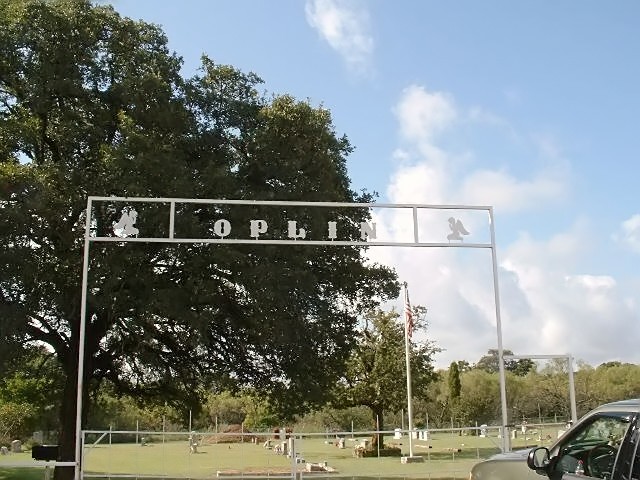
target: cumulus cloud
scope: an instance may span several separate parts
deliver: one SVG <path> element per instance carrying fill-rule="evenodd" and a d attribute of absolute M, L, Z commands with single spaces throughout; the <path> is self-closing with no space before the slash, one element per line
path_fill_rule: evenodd
<path fill-rule="evenodd" d="M 447 196 L 448 178 L 445 171 L 437 166 L 425 162 L 412 165 L 410 165 L 400 169 L 395 172 L 387 189 L 387 195 L 396 202 L 401 203 L 429 203 L 440 204 L 444 203 Z"/>
<path fill-rule="evenodd" d="M 412 301 L 429 308 L 427 330 L 416 333 L 416 337 L 432 340 L 446 350 L 435 359 L 439 367 L 446 368 L 452 361 L 465 360 L 474 363 L 490 349 L 497 348 L 498 325 L 501 331 L 504 347 L 519 355 L 572 355 L 593 365 L 616 359 L 611 357 L 625 351 L 623 361 L 640 361 L 632 342 L 640 333 L 639 307 L 612 276 L 578 271 L 582 259 L 594 254 L 597 246 L 591 243 L 595 235 L 588 219 L 578 218 L 558 232 L 538 238 L 525 230 L 508 244 L 500 244 L 497 258 L 500 325 L 497 318 L 491 249 L 431 248 L 385 248 L 371 251 L 372 259 L 395 266 L 401 281 L 408 281 Z M 501 215 L 516 216 L 524 211 L 535 212 L 542 208 L 561 204 L 570 192 L 570 179 L 559 143 L 548 135 L 517 135 L 518 139 L 531 138 L 531 157 L 544 159 L 528 172 L 511 172 L 504 168 L 488 168 L 485 161 L 481 167 L 467 160 L 476 156 L 472 145 L 459 145 L 449 139 L 463 121 L 472 120 L 495 128 L 504 134 L 504 142 L 513 141 L 514 131 L 505 120 L 484 109 L 475 108 L 465 113 L 457 107 L 451 95 L 414 85 L 405 89 L 393 110 L 398 124 L 398 146 L 393 156 L 397 168 L 390 179 L 386 193 L 389 203 L 440 205 L 492 205 Z M 411 220 L 392 209 L 374 214 L 380 231 L 392 238 L 405 238 L 411 234 Z M 441 242 L 447 232 L 446 218 L 452 213 L 446 210 L 442 215 L 426 214 L 419 218 L 421 236 L 432 234 Z M 488 217 L 456 211 L 472 232 L 473 240 L 490 241 Z M 622 222 L 618 239 L 640 251 L 640 214 Z"/>
<path fill-rule="evenodd" d="M 365 73 L 370 70 L 375 41 L 369 32 L 369 18 L 368 13 L 360 3 L 354 1 L 338 0 L 308 0 L 305 7 L 306 18 L 310 26 L 318 31 L 320 35 L 345 61 L 350 69 L 359 73 Z"/>
<path fill-rule="evenodd" d="M 439 137 L 459 127 L 457 122 L 467 119 L 498 127 L 500 131 L 505 131 L 509 137 L 513 136 L 511 127 L 505 129 L 506 121 L 477 106 L 471 108 L 466 114 L 460 114 L 450 94 L 429 91 L 423 86 L 413 85 L 406 88 L 393 111 L 398 121 L 399 136 L 416 156 L 405 150 L 399 149 L 406 170 L 400 170 L 394 174 L 388 188 L 389 197 L 401 196 L 404 202 L 411 196 L 427 203 L 459 203 L 473 205 L 491 205 L 501 212 L 512 212 L 554 203 L 564 198 L 568 189 L 565 170 L 561 168 L 547 168 L 528 178 L 518 178 L 504 170 L 470 169 L 460 172 L 460 165 L 466 165 L 469 158 L 468 153 L 447 151 L 439 145 Z M 406 166 L 413 159 L 416 165 Z M 552 148 L 547 140 L 547 149 Z"/>
<path fill-rule="evenodd" d="M 621 224 L 619 231 L 613 235 L 613 239 L 623 244 L 636 253 L 640 253 L 640 214 L 635 214 Z"/>
<path fill-rule="evenodd" d="M 552 250 L 552 242 L 544 242 L 536 245 L 531 243 L 529 255 L 534 256 L 541 262 L 541 266 L 534 265 L 526 257 L 520 258 L 517 253 L 519 245 L 507 254 L 512 278 L 516 279 L 530 309 L 530 315 L 523 315 L 521 310 L 516 310 L 509 317 L 505 337 L 513 341 L 521 349 L 528 344 L 530 350 L 522 353 L 565 354 L 569 353 L 594 365 L 607 361 L 620 359 L 615 356 L 623 354 L 625 361 L 635 361 L 634 339 L 640 332 L 640 326 L 637 321 L 638 313 L 637 309 L 622 292 L 614 278 L 607 275 L 575 274 L 567 275 L 565 265 L 557 261 L 557 256 Z"/>
<path fill-rule="evenodd" d="M 401 134 L 410 141 L 421 142 L 431 141 L 441 132 L 451 126 L 457 115 L 456 110 L 451 98 L 446 94 L 441 92 L 429 92 L 423 86 L 412 85 L 405 89 L 395 111 L 399 124 Z"/>
<path fill-rule="evenodd" d="M 542 202 L 546 203 L 560 199 L 565 195 L 567 187 L 563 179 L 558 177 L 554 172 L 540 171 L 534 178 L 520 179 L 504 171 L 483 169 L 471 172 L 463 180 L 459 195 L 463 202 L 467 204 L 488 204 L 492 205 L 502 212 L 515 212 L 540 206 Z"/>

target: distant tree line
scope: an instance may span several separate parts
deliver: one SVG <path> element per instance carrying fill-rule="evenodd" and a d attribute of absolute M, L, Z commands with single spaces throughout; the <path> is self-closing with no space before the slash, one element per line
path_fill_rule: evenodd
<path fill-rule="evenodd" d="M 349 399 L 345 399 L 345 385 L 337 385 L 332 394 L 333 401 L 304 415 L 282 416 L 266 398 L 254 390 L 203 392 L 204 401 L 192 412 L 186 412 L 170 404 L 139 399 L 118 393 L 106 384 L 97 394 L 88 425 L 92 429 L 180 431 L 188 428 L 220 432 L 230 425 L 242 425 L 248 431 L 265 432 L 278 427 L 286 426 L 300 432 L 348 431 L 369 431 L 377 429 L 372 420 L 372 412 L 378 412 L 381 431 L 406 426 L 406 393 L 403 374 L 396 371 L 392 380 L 372 367 L 373 376 L 357 385 Z M 434 370 L 428 367 L 426 373 L 429 381 L 419 380 L 413 401 L 415 428 L 446 428 L 473 427 L 483 424 L 500 425 L 501 413 L 498 372 L 488 367 L 486 356 L 473 365 L 464 361 L 452 363 L 448 370 Z M 11 366 L 0 381 L 0 444 L 7 444 L 16 437 L 27 441 L 36 430 L 55 431 L 59 426 L 56 413 L 60 401 L 61 374 L 49 352 L 41 348 L 31 348 L 25 357 Z M 510 423 L 566 422 L 570 417 L 569 390 L 566 361 L 553 360 L 538 370 L 534 362 L 526 372 L 516 368 L 506 372 L 508 412 Z M 640 397 L 640 365 L 609 361 L 595 368 L 580 361 L 574 374 L 578 416 L 605 402 Z M 401 355 L 400 345 L 388 349 L 391 324 L 396 325 L 396 344 L 401 331 L 395 312 L 379 312 L 371 318 L 387 336 L 384 341 L 379 337 L 375 345 L 392 357 Z M 368 381 L 387 389 L 357 397 L 357 392 L 366 389 Z M 372 409 L 372 405 L 385 405 L 382 411 Z M 373 333 L 369 324 L 369 332 L 361 335 L 371 338 Z M 367 350 L 365 345 L 354 358 Z M 357 361 L 352 367 L 357 371 L 359 367 Z M 494 356 L 495 351 L 489 351 L 487 356 Z"/>

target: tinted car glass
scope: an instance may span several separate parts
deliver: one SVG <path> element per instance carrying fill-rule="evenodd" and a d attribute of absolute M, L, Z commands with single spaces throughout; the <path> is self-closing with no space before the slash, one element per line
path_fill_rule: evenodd
<path fill-rule="evenodd" d="M 640 465 L 640 450 L 638 449 L 640 437 L 640 429 L 638 422 L 640 416 L 636 414 L 632 420 L 621 447 L 618 453 L 618 462 L 611 480 L 624 480 L 639 479 Z"/>
<path fill-rule="evenodd" d="M 574 473 L 580 462 L 586 470 L 587 475 L 598 478 L 610 478 L 618 449 L 628 429 L 631 418 L 630 413 L 603 413 L 592 418 L 590 422 L 583 424 L 558 446 L 558 456 L 552 470 L 552 478 L 560 478 L 563 473 Z"/>

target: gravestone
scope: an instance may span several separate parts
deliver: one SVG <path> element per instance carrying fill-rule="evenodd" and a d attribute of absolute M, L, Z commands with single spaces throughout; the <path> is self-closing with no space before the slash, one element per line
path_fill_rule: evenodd
<path fill-rule="evenodd" d="M 191 432 L 193 433 L 189 436 L 189 441 L 190 453 L 198 453 L 197 448 L 198 444 L 195 432 Z"/>
<path fill-rule="evenodd" d="M 21 453 L 22 451 L 22 444 L 20 440 L 13 440 L 11 443 L 11 452 L 16 453 Z"/>

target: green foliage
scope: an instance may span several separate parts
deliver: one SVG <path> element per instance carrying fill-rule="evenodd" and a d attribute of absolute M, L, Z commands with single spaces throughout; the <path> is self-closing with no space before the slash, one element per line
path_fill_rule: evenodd
<path fill-rule="evenodd" d="M 384 411 L 398 411 L 406 405 L 406 361 L 404 328 L 398 320 L 400 316 L 395 310 L 388 312 L 373 310 L 366 313 L 364 327 L 357 337 L 357 344 L 347 363 L 346 373 L 335 389 L 337 404 L 343 406 L 366 406 L 372 411 L 372 430 L 384 429 Z M 427 388 L 435 378 L 433 363 L 433 357 L 439 350 L 432 342 L 419 343 L 410 342 L 410 362 L 412 386 L 412 394 L 417 397 L 428 394 Z M 417 308 L 415 318 L 425 311 Z"/>
<path fill-rule="evenodd" d="M 245 408 L 245 424 L 249 429 L 253 429 L 257 431 L 262 431 L 270 429 L 283 423 L 280 416 L 276 413 L 275 414 L 267 399 L 254 394 L 249 399 Z"/>
<path fill-rule="evenodd" d="M 369 409 L 362 406 L 343 408 L 335 408 L 327 406 L 319 410 L 306 415 L 298 421 L 295 427 L 295 431 L 317 432 L 330 431 L 348 432 L 353 430 L 356 431 L 365 431 L 371 429 L 371 413 Z"/>
<path fill-rule="evenodd" d="M 505 366 L 505 370 L 509 371 L 518 376 L 525 376 L 531 371 L 535 370 L 536 366 L 534 361 L 530 359 L 517 359 L 519 360 L 508 362 Z"/>
<path fill-rule="evenodd" d="M 267 398 L 254 391 L 245 391 L 239 394 L 233 394 L 230 392 L 226 391 L 218 394 L 210 393 L 207 397 L 205 409 L 208 426 L 223 424 L 244 424 L 246 428 L 261 431 L 280 425 L 282 421 L 277 414 L 273 412 L 272 407 L 269 403 Z"/>
<path fill-rule="evenodd" d="M 616 362 L 609 362 L 594 368 L 581 368 L 575 379 L 577 394 L 581 403 L 587 408 L 593 406 L 594 400 L 613 401 L 618 399 L 631 398 L 640 398 L 640 365 Z"/>
<path fill-rule="evenodd" d="M 464 360 L 459 360 L 455 363 L 457 363 L 459 373 L 460 372 L 466 372 L 472 369 L 473 367 L 468 361 Z"/>
<path fill-rule="evenodd" d="M 454 400 L 460 397 L 461 390 L 460 373 L 457 362 L 452 362 L 450 366 L 448 374 L 449 382 L 449 390 L 450 398 Z"/>
<path fill-rule="evenodd" d="M 203 57 L 201 71 L 191 79 L 180 77 L 181 59 L 170 52 L 160 27 L 121 17 L 113 8 L 82 0 L 0 0 L 0 230 L 0 342 L 15 350 L 26 342 L 37 341 L 54 351 L 64 373 L 64 399 L 60 413 L 62 458 L 69 459 L 73 454 L 84 227 L 87 195 L 369 202 L 373 196 L 351 191 L 345 160 L 351 149 L 347 138 L 335 134 L 330 112 L 285 95 L 268 98 L 257 91 L 261 79 Z M 85 352 L 85 420 L 101 386 L 108 383 L 117 395 L 124 394 L 194 411 L 201 405 L 201 385 L 213 385 L 219 390 L 252 387 L 267 395 L 274 412 L 289 417 L 323 403 L 330 388 L 338 378 L 353 344 L 358 314 L 398 295 L 399 287 L 393 270 L 369 263 L 362 248 L 291 248 L 234 246 L 93 243 L 90 251 Z M 292 215 L 308 231 L 317 230 L 339 214 L 345 225 L 345 239 L 355 238 L 358 223 L 370 218 L 367 209 L 270 211 L 261 208 L 211 209 L 185 206 L 177 211 L 176 231 L 187 238 L 209 237 L 214 220 L 223 214 L 233 225 L 247 218 L 262 218 L 276 226 Z M 155 204 L 137 206 L 142 233 L 166 234 L 166 214 Z M 93 233 L 105 235 L 119 215 L 122 204 L 100 202 L 91 213 Z"/>
<path fill-rule="evenodd" d="M 488 423 L 493 423 L 494 419 L 499 418 L 500 406 L 499 381 L 498 376 L 481 370 L 476 369 L 462 375 L 461 380 L 462 386 L 459 404 L 459 414 L 463 424 L 467 424 L 472 421 L 479 424 Z"/>
<path fill-rule="evenodd" d="M 431 395 L 426 401 L 415 405 L 416 415 L 428 416 L 433 427 L 446 427 L 452 419 L 457 424 L 500 424 L 501 418 L 499 375 L 477 368 L 460 373 L 461 389 L 459 401 L 455 404 L 449 402 L 449 386 L 450 368 L 431 389 Z M 506 372 L 506 390 L 509 421 L 516 423 L 525 420 L 530 422 L 553 421 L 564 422 L 571 418 L 569 383 L 566 359 L 547 363 L 541 371 L 531 370 L 524 376 L 510 371 Z M 639 397 L 640 365 L 611 362 L 601 365 L 596 370 L 583 362 L 578 362 L 579 369 L 573 373 L 578 417 L 600 404 L 613 401 Z"/>
<path fill-rule="evenodd" d="M 499 370 L 499 353 L 498 349 L 489 349 L 487 355 L 485 355 L 476 363 L 475 368 L 481 369 L 489 373 L 497 373 Z M 504 360 L 504 369 L 520 376 L 524 376 L 530 371 L 535 368 L 535 363 L 530 359 L 520 359 L 516 360 Z M 513 351 L 504 349 L 503 354 L 504 356 L 513 355 Z"/>
<path fill-rule="evenodd" d="M 0 444 L 5 445 L 9 444 L 13 439 L 25 439 L 30 438 L 30 427 L 35 417 L 35 411 L 29 403 L 19 403 L 2 401 L 0 404 Z"/>
<path fill-rule="evenodd" d="M 452 413 L 452 417 L 457 418 L 461 420 L 465 418 L 467 413 L 462 407 L 460 400 L 461 390 L 460 371 L 459 371 L 457 362 L 451 362 L 448 373 L 448 390 L 449 396 L 448 401 Z"/>
<path fill-rule="evenodd" d="M 207 399 L 206 408 L 210 423 L 231 424 L 242 424 L 246 418 L 245 408 L 247 401 L 243 398 L 234 396 L 229 392 L 224 392 L 216 395 L 210 394 Z"/>
<path fill-rule="evenodd" d="M 188 417 L 170 405 L 147 402 L 143 405 L 137 400 L 127 396 L 116 396 L 108 386 L 103 386 L 98 396 L 94 401 L 94 406 L 91 411 L 87 421 L 88 428 L 100 430 L 126 430 L 133 431 L 140 430 L 163 431 L 173 431 L 186 430 L 188 426 Z"/>
<path fill-rule="evenodd" d="M 497 349 L 489 349 L 487 354 L 480 358 L 478 362 L 475 364 L 475 368 L 482 370 L 488 373 L 498 373 L 499 369 L 499 353 Z M 512 352 L 508 350 L 503 350 L 504 355 L 512 354 Z"/>
<path fill-rule="evenodd" d="M 338 388 L 339 399 L 345 404 L 351 406 L 363 405 L 373 408 L 400 410 L 406 402 L 406 376 L 404 331 L 398 319 L 399 315 L 396 311 L 387 312 L 376 310 L 368 313 L 365 317 L 366 325 L 357 337 L 357 346 L 348 361 L 346 374 Z M 422 394 L 433 379 L 434 372 L 433 363 L 433 355 L 439 350 L 430 343 L 421 344 L 411 343 L 410 358 L 412 381 L 412 390 L 416 396 Z"/>
<path fill-rule="evenodd" d="M 35 346 L 25 345 L 19 350 L 19 354 L 4 364 L 5 373 L 0 379 L 0 407 L 2 411 L 0 423 L 0 435 L 4 434 L 18 438 L 29 438 L 34 430 L 48 431 L 57 429 L 58 425 L 56 412 L 60 405 L 60 394 L 63 381 L 63 376 L 55 355 L 41 346 Z"/>

